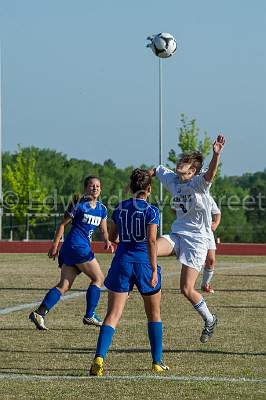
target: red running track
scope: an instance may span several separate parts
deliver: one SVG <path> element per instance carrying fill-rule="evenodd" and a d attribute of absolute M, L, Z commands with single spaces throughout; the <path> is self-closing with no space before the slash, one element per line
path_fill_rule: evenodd
<path fill-rule="evenodd" d="M 222 255 L 251 256 L 266 256 L 266 244 L 244 243 L 222 243 L 217 245 L 217 254 Z M 0 244 L 0 253 L 47 253 L 52 241 L 1 241 Z M 104 248 L 104 242 L 92 242 L 92 247 L 95 253 L 108 253 Z"/>

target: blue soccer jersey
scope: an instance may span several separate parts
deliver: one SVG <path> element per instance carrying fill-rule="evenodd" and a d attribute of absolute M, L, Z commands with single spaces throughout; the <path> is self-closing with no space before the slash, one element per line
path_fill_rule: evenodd
<path fill-rule="evenodd" d="M 102 219 L 107 219 L 107 209 L 101 202 L 97 201 L 95 208 L 91 207 L 90 202 L 85 197 L 75 204 L 71 204 L 65 212 L 65 216 L 68 216 L 72 218 L 72 226 L 66 238 L 60 251 L 60 262 L 69 265 L 77 264 L 89 261 L 95 257 L 91 249 L 90 244 L 91 238 L 94 231 L 100 224 Z"/>
<path fill-rule="evenodd" d="M 100 224 L 102 219 L 107 219 L 107 209 L 101 202 L 97 201 L 96 203 L 96 207 L 92 208 L 88 199 L 83 198 L 76 204 L 71 204 L 66 211 L 66 215 L 70 216 L 72 219 L 72 226 L 70 231 L 67 236 L 66 241 L 69 243 L 77 245 L 87 245 L 91 240 L 92 235 L 94 231 Z"/>
<path fill-rule="evenodd" d="M 147 226 L 150 224 L 159 224 L 159 210 L 142 199 L 130 198 L 132 199 L 125 200 L 118 204 L 113 213 L 112 218 L 115 224 L 117 225 L 119 234 L 119 244 L 115 256 L 115 260 L 131 262 L 149 262 L 147 239 Z"/>

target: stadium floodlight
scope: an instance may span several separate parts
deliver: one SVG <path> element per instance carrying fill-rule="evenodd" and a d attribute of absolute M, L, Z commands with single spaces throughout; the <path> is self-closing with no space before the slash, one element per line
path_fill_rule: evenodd
<path fill-rule="evenodd" d="M 168 58 L 174 55 L 177 47 L 175 38 L 171 34 L 167 33 L 158 33 L 160 34 L 148 36 L 147 39 L 149 42 L 145 47 L 151 48 L 154 54 L 158 57 L 159 61 L 159 164 L 163 163 L 163 107 L 163 102 L 162 75 L 162 58 Z M 161 237 L 163 234 L 163 186 L 160 181 L 159 188 L 159 194 L 160 222 L 159 231 Z"/>
<path fill-rule="evenodd" d="M 0 240 L 2 240 L 2 225 L 3 207 L 3 199 L 2 180 L 2 55 L 1 42 L 0 45 Z"/>

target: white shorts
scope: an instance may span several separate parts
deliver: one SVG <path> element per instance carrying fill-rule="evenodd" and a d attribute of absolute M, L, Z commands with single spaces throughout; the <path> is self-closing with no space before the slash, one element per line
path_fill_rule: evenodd
<path fill-rule="evenodd" d="M 211 232 L 210 243 L 209 241 L 209 246 L 208 250 L 216 250 L 216 245 L 214 236 L 213 232 Z"/>
<path fill-rule="evenodd" d="M 209 243 L 210 243 L 209 239 L 203 238 L 195 238 L 188 236 L 180 235 L 173 233 L 169 235 L 163 235 L 162 237 L 166 239 L 172 246 L 177 258 L 182 264 L 195 269 L 199 272 L 201 271 L 202 267 L 205 263 L 206 258 L 209 247 Z"/>

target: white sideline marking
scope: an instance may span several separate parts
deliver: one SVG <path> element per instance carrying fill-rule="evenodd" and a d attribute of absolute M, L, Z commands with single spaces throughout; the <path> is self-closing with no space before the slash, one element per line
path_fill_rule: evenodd
<path fill-rule="evenodd" d="M 11 313 L 16 311 L 20 311 L 20 310 L 33 308 L 41 304 L 41 301 L 37 302 L 31 303 L 28 303 L 19 305 L 11 307 L 0 309 L 0 315 L 3 315 Z M 62 296 L 61 300 L 67 300 L 69 299 L 78 297 L 85 294 L 83 293 L 87 292 L 86 291 L 82 292 L 74 293 Z"/>
<path fill-rule="evenodd" d="M 30 309 L 35 307 L 41 304 L 41 301 L 37 302 L 31 303 L 27 303 L 15 306 L 0 309 L 0 315 L 3 315 L 8 314 L 13 312 L 18 311 L 25 309 Z M 61 297 L 61 301 L 64 300 L 68 300 L 74 298 L 79 297 L 85 294 L 86 292 L 86 290 L 78 292 L 77 292 L 65 295 Z M 104 287 L 100 289 L 102 290 L 100 291 L 104 291 L 108 290 Z"/>
<path fill-rule="evenodd" d="M 266 379 L 254 379 L 242 377 L 232 378 L 234 377 L 219 377 L 197 376 L 174 376 L 176 375 L 168 376 L 151 375 L 123 376 L 105 376 L 99 377 L 81 376 L 45 375 L 32 375 L 9 373 L 11 374 L 0 374 L 0 380 L 19 380 L 30 381 L 34 380 L 38 381 L 67 380 L 83 380 L 94 379 L 100 380 L 127 381 L 143 381 L 148 380 L 171 381 L 180 381 L 203 382 L 215 382 L 248 383 L 262 384 L 266 384 Z"/>

